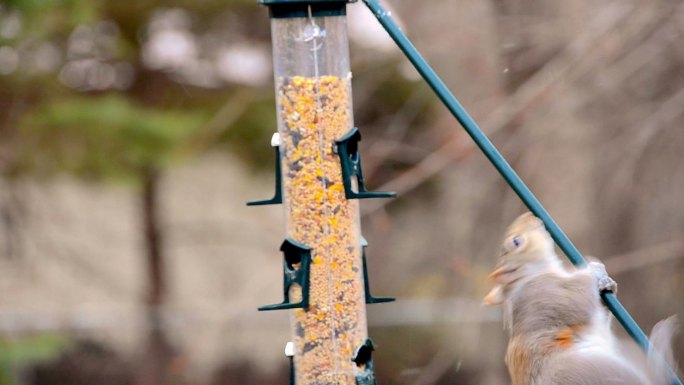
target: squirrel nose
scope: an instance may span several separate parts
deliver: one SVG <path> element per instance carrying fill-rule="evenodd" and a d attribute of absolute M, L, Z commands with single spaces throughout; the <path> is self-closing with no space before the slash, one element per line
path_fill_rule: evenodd
<path fill-rule="evenodd" d="M 491 273 L 489 273 L 491 274 L 487 277 L 491 280 L 495 282 L 499 279 L 502 274 L 504 274 L 505 266 L 501 266 Z"/>
<path fill-rule="evenodd" d="M 504 264 L 499 266 L 496 270 L 489 275 L 489 279 L 498 284 L 503 284 L 507 283 L 508 279 L 506 279 L 506 276 L 511 273 L 515 272 L 519 268 L 516 266 L 511 266 Z"/>

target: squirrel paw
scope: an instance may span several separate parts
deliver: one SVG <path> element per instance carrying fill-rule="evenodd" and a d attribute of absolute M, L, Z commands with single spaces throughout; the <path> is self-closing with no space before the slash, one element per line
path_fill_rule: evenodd
<path fill-rule="evenodd" d="M 596 280 L 599 291 L 609 291 L 615 294 L 617 293 L 618 286 L 616 281 L 613 280 L 608 274 L 605 268 L 605 265 L 599 262 L 593 261 L 588 263 L 588 268 L 591 272 Z"/>

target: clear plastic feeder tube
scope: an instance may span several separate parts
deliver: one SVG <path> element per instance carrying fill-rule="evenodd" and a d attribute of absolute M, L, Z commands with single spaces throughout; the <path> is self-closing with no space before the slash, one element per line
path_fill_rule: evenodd
<path fill-rule="evenodd" d="M 291 322 L 295 351 L 294 361 L 296 385 L 355 384 L 355 375 L 360 370 L 352 360 L 355 349 L 366 341 L 367 334 L 361 252 L 361 243 L 358 201 L 345 198 L 340 162 L 334 148 L 335 142 L 353 127 L 350 72 L 346 22 L 345 15 L 316 15 L 309 6 L 305 14 L 294 17 L 271 18 L 278 127 L 281 143 L 281 163 L 287 236 L 312 248 L 309 307 L 292 311 Z M 301 297 L 300 287 L 292 286 L 290 300 L 297 303 Z"/>

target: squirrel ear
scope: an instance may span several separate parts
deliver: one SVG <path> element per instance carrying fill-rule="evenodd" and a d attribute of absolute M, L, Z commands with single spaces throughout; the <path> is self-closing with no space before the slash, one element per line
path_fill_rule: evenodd
<path fill-rule="evenodd" d="M 500 285 L 496 285 L 484 298 L 482 304 L 484 306 L 492 306 L 500 304 L 506 299 L 503 292 L 503 287 Z"/>

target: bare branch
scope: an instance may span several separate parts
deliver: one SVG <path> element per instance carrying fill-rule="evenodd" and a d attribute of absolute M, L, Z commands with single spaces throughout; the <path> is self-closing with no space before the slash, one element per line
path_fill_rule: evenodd
<path fill-rule="evenodd" d="M 565 47 L 566 48 L 521 86 L 494 111 L 482 126 L 486 128 L 490 136 L 494 136 L 527 111 L 548 100 L 551 90 L 562 82 L 570 82 L 623 51 L 614 46 L 624 47 L 624 44 L 616 44 L 610 37 L 629 41 L 646 27 L 653 17 L 650 12 L 631 8 L 621 7 L 607 7 L 605 12 L 598 14 L 589 28 Z M 377 189 L 383 191 L 393 190 L 401 194 L 412 190 L 443 170 L 455 161 L 465 159 L 474 150 L 474 144 L 459 145 L 462 135 L 454 135 L 452 140 L 442 146 L 411 169 L 395 179 Z M 376 201 L 366 204 L 362 209 L 363 215 L 367 215 L 385 206 L 389 201 Z M 617 28 L 624 25 L 623 21 L 629 19 L 627 30 L 617 34 L 612 33 Z M 459 152 L 453 152 L 458 146 Z"/>
<path fill-rule="evenodd" d="M 657 264 L 666 262 L 675 259 L 684 258 L 684 241 L 673 241 L 635 250 L 627 253 L 613 256 L 607 258 L 603 261 L 611 275 L 620 275 L 631 271 L 645 268 Z"/>

